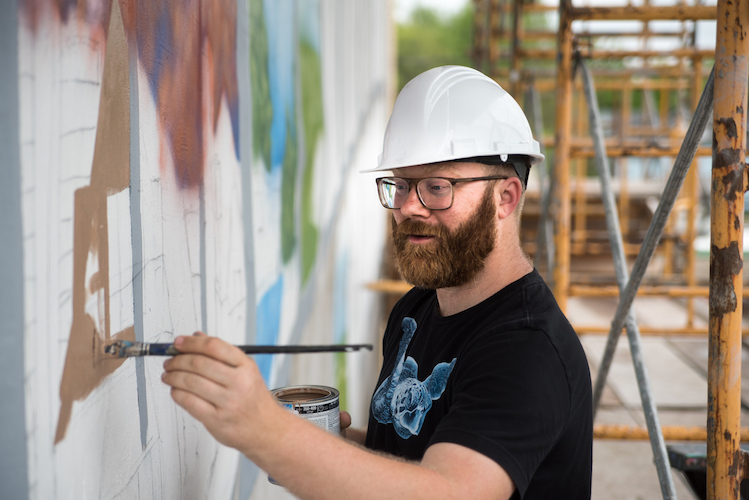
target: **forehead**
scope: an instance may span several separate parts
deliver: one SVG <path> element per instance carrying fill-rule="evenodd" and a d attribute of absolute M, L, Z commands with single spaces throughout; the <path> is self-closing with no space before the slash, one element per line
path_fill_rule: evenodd
<path fill-rule="evenodd" d="M 486 169 L 485 165 L 474 162 L 451 162 L 453 161 L 430 164 L 413 166 L 394 169 L 392 173 L 396 176 L 415 178 L 430 176 L 459 178 L 462 177 L 473 177 L 486 175 Z"/>

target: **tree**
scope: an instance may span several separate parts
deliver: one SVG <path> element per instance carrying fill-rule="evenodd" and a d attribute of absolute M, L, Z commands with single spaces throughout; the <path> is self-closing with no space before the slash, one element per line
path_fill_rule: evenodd
<path fill-rule="evenodd" d="M 420 6 L 413 10 L 409 20 L 397 26 L 398 42 L 398 91 L 414 77 L 424 71 L 437 66 L 453 64 L 473 67 L 471 52 L 473 41 L 472 30 L 473 8 L 470 2 L 463 9 L 452 15 L 445 16 L 428 7 Z"/>

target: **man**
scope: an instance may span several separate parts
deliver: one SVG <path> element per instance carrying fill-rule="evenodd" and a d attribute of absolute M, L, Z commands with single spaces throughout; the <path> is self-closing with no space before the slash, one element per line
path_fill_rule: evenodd
<path fill-rule="evenodd" d="M 392 171 L 394 176 L 376 180 L 381 203 L 393 212 L 393 237 L 398 268 L 405 279 L 416 286 L 393 308 L 383 342 L 384 364 L 372 401 L 367 430 L 344 429 L 347 439 L 367 446 L 355 447 L 280 409 L 268 394 L 255 364 L 241 352 L 219 340 L 203 336 L 178 338 L 174 344 L 185 354 L 166 361 L 164 381 L 172 386 L 173 398 L 206 426 L 220 442 L 237 448 L 300 498 L 351 498 L 570 499 L 589 498 L 592 457 L 592 402 L 588 364 L 576 335 L 519 245 L 520 214 L 529 167 L 543 159 L 526 119 L 516 102 L 492 80 L 473 69 L 451 66 L 429 70 L 408 83 L 398 97 L 388 127 L 377 171 Z"/>

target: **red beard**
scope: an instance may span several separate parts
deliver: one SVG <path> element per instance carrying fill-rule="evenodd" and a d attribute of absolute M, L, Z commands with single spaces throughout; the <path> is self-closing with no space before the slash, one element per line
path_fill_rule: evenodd
<path fill-rule="evenodd" d="M 392 236 L 395 250 L 396 266 L 402 278 L 410 284 L 421 288 L 435 289 L 462 286 L 470 282 L 484 268 L 486 259 L 495 246 L 496 234 L 495 218 L 496 210 L 493 195 L 493 189 L 487 187 L 480 205 L 467 221 L 451 232 L 442 224 L 428 224 L 410 219 L 406 219 L 398 225 L 393 218 L 392 225 Z M 434 236 L 434 240 L 428 244 L 414 245 L 408 241 L 409 235 Z"/>

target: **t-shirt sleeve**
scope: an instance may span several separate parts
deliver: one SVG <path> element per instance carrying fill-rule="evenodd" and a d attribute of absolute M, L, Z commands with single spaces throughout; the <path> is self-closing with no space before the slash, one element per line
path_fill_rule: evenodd
<path fill-rule="evenodd" d="M 570 392 L 564 367 L 555 348 L 543 331 L 518 331 L 514 332 L 490 332 L 468 345 L 459 356 L 448 389 L 452 402 L 449 411 L 441 421 L 429 443 L 448 442 L 465 446 L 489 457 L 499 464 L 512 478 L 519 492 L 523 495 L 535 471 L 561 434 L 569 419 Z"/>

